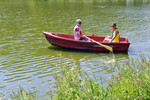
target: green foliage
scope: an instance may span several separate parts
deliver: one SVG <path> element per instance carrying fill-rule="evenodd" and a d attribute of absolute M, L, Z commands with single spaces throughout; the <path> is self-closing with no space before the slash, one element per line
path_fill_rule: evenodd
<path fill-rule="evenodd" d="M 20 89 L 18 92 L 15 93 L 13 90 L 13 97 L 12 95 L 11 100 L 37 100 L 37 98 L 35 94 L 36 93 L 29 92 L 31 93 L 26 92 L 21 86 Z"/>
<path fill-rule="evenodd" d="M 57 83 L 57 87 L 56 91 L 53 92 L 56 93 L 57 96 L 54 98 L 52 99 L 57 100 L 96 100 L 101 98 L 102 100 L 105 96 L 106 99 L 108 97 L 107 94 L 106 90 L 99 84 L 94 80 L 90 79 L 85 73 L 81 72 L 80 71 L 78 67 L 76 66 L 69 68 L 65 66 L 67 65 L 63 65 L 61 68 L 61 70 L 59 74 L 58 72 L 56 77 Z"/>
<path fill-rule="evenodd" d="M 150 99 L 150 64 L 149 60 L 144 59 L 140 59 L 140 60 L 129 62 L 123 63 L 118 65 L 119 69 L 119 73 L 117 78 L 116 76 L 113 80 L 112 78 L 111 87 L 112 89 L 111 94 L 112 99 L 130 99 L 134 100 L 141 99 L 146 100 Z"/>
<path fill-rule="evenodd" d="M 66 100 L 64 99 L 71 100 L 136 100 L 141 99 L 146 100 L 150 99 L 150 73 L 150 64 L 149 60 L 145 59 L 141 59 L 136 61 L 137 60 L 123 62 L 116 65 L 116 66 L 118 69 L 118 76 L 116 76 L 108 83 L 107 87 L 103 87 L 103 84 L 100 84 L 96 81 L 88 77 L 88 75 L 82 72 L 81 73 L 79 69 L 77 66 L 72 68 L 67 67 L 64 64 L 62 68 L 61 66 L 61 70 L 59 74 L 58 72 L 56 78 L 57 82 L 57 86 L 56 91 L 53 92 L 56 93 L 56 97 L 52 99 L 57 100 Z"/>

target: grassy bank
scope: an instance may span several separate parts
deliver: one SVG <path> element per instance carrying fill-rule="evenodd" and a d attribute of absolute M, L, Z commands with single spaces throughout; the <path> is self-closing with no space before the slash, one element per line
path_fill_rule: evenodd
<path fill-rule="evenodd" d="M 56 78 L 57 82 L 57 87 L 55 92 L 53 93 L 56 93 L 56 97 L 53 99 L 59 100 L 63 100 L 68 99 L 68 100 L 72 99 L 77 100 L 84 100 L 82 99 L 89 100 L 124 100 L 129 99 L 134 100 L 138 99 L 149 100 L 150 98 L 150 64 L 149 60 L 140 58 L 142 59 L 129 61 L 128 60 L 120 63 L 115 65 L 118 69 L 118 75 L 114 77 L 111 81 L 106 83 L 107 85 L 108 83 L 107 87 L 102 86 L 105 84 L 100 84 L 96 82 L 98 81 L 89 78 L 85 73 L 81 72 L 77 66 L 73 68 L 72 67 L 70 68 L 64 66 L 59 73 Z"/>
<path fill-rule="evenodd" d="M 111 84 L 111 89 L 113 89 L 109 92 L 111 92 L 111 98 L 114 99 L 133 99 L 131 100 L 137 99 L 150 100 L 150 64 L 149 60 L 144 59 L 140 58 L 142 59 L 135 61 L 128 61 L 125 63 L 120 64 L 118 65 L 119 71 L 119 73 L 117 77 L 111 80 L 113 81 L 109 84 Z"/>
<path fill-rule="evenodd" d="M 148 60 L 144 59 L 142 59 L 135 61 L 130 61 L 132 62 L 126 61 L 128 62 L 124 63 L 118 65 L 119 71 L 119 73 L 117 77 L 112 80 L 111 85 L 111 95 L 112 99 L 138 99 L 149 100 L 150 98 L 150 62 Z"/>
<path fill-rule="evenodd" d="M 73 67 L 68 65 L 69 64 L 64 64 L 60 66 L 60 70 L 56 75 L 55 77 L 56 81 L 56 87 L 54 91 L 52 92 L 53 96 L 48 100 L 96 100 L 138 100 L 140 99 L 145 100 L 149 100 L 150 98 L 150 62 L 149 60 L 144 58 L 143 60 L 142 58 L 138 60 L 126 61 L 115 64 L 118 69 L 118 75 L 113 77 L 112 80 L 106 83 L 105 88 L 103 85 L 105 84 L 99 84 L 95 79 L 91 79 L 86 73 L 82 72 L 81 73 L 80 67 L 74 65 Z M 33 94 L 32 93 L 18 92 L 19 93 L 15 94 L 13 98 L 15 98 L 19 97 L 19 99 L 14 99 L 17 100 L 37 100 L 37 97 L 33 96 Z M 28 99 L 22 99 L 20 98 L 25 98 L 23 97 L 31 97 Z"/>

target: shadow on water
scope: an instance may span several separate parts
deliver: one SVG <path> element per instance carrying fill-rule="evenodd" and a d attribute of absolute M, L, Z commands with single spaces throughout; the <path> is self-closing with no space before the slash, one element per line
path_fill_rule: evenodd
<path fill-rule="evenodd" d="M 121 58 L 129 59 L 129 57 L 128 52 L 118 53 L 120 52 L 116 53 L 113 53 L 109 52 L 111 53 L 101 52 L 94 52 L 82 50 L 77 50 L 64 48 L 56 46 L 51 45 L 51 46 L 48 47 L 47 49 L 48 49 L 52 52 L 54 52 L 52 53 L 56 55 L 56 56 L 60 55 L 66 58 L 71 58 L 69 57 L 73 58 L 77 58 L 78 60 L 84 58 L 85 58 L 85 57 L 90 59 L 91 58 L 100 57 L 107 56 L 114 59 L 115 56 L 115 59 L 123 59 Z"/>

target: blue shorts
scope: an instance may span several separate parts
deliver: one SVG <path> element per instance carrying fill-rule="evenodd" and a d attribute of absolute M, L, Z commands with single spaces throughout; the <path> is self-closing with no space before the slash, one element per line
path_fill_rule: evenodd
<path fill-rule="evenodd" d="M 87 41 L 89 40 L 85 38 L 80 38 L 79 40 Z"/>

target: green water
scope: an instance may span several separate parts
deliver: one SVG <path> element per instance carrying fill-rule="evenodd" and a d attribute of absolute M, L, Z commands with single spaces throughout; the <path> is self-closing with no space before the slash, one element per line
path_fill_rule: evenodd
<path fill-rule="evenodd" d="M 116 70 L 114 66 L 112 69 L 113 62 L 111 62 L 112 58 L 112 54 L 106 53 L 95 53 L 80 51 L 75 51 L 61 48 L 50 45 L 45 38 L 42 33 L 44 31 L 70 34 L 74 33 L 72 31 L 75 24 L 75 20 L 79 18 L 83 20 L 83 26 L 81 27 L 84 31 L 96 34 L 102 36 L 106 36 L 110 35 L 109 27 L 113 21 L 118 24 L 118 28 L 121 34 L 121 36 L 128 37 L 131 44 L 129 50 L 127 54 L 115 54 L 115 61 L 121 61 L 126 60 L 132 58 L 137 58 L 141 55 L 150 55 L 150 2 L 149 0 L 84 0 L 63 0 L 65 1 L 57 0 L 4 0 L 0 0 L 0 24 L 1 28 L 0 33 L 0 93 L 9 94 L 13 90 L 18 90 L 19 85 L 24 87 L 26 89 L 36 89 L 41 97 L 45 97 L 48 93 L 55 85 L 55 81 L 53 77 L 58 69 L 55 65 L 59 63 L 61 59 L 65 59 L 70 63 L 76 63 L 81 66 L 81 69 L 91 74 L 93 71 L 96 75 L 104 77 L 106 80 L 110 80 L 112 75 L 116 75 Z"/>

